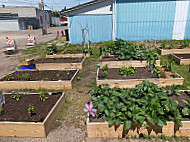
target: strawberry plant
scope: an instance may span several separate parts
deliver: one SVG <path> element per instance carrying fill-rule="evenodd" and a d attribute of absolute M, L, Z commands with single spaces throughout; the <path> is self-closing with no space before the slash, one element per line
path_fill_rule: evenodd
<path fill-rule="evenodd" d="M 120 68 L 120 74 L 124 76 L 125 77 L 129 76 L 133 76 L 135 72 L 135 67 L 130 66 L 128 67 L 124 67 Z"/>
<path fill-rule="evenodd" d="M 167 120 L 174 121 L 178 124 L 182 126 L 181 119 L 181 114 L 179 110 L 179 106 L 177 102 L 167 98 L 165 93 L 163 89 L 154 84 L 147 81 L 143 81 L 142 83 L 138 85 L 133 89 L 124 89 L 114 88 L 112 89 L 107 85 L 96 86 L 95 88 L 90 91 L 91 97 L 91 101 L 93 102 L 94 106 L 97 110 L 97 116 L 102 118 L 107 121 L 108 121 L 110 126 L 114 124 L 118 125 L 119 124 L 124 124 L 124 129 L 126 130 L 130 128 L 133 123 L 138 124 L 142 124 L 146 122 L 156 125 L 162 126 L 166 125 Z"/>

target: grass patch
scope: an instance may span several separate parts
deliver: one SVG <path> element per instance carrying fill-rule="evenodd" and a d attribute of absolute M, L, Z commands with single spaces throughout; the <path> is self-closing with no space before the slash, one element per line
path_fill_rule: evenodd
<path fill-rule="evenodd" d="M 167 62 L 172 62 L 172 72 L 175 72 L 182 76 L 185 80 L 184 79 L 184 84 L 182 86 L 178 85 L 170 86 L 166 87 L 166 89 L 171 89 L 171 88 L 175 89 L 179 89 L 183 90 L 190 89 L 190 78 L 189 65 L 179 65 L 167 56 L 161 56 L 161 65 L 165 65 L 163 64 Z"/>

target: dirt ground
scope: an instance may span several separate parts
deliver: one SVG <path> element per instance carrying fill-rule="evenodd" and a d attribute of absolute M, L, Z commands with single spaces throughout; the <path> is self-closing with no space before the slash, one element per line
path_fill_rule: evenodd
<path fill-rule="evenodd" d="M 62 27 L 54 27 L 48 28 L 48 35 L 42 35 L 42 30 L 40 29 L 29 31 L 30 30 L 14 31 L 0 31 L 0 48 L 1 50 L 4 46 L 5 48 L 5 40 L 6 42 L 5 37 L 7 36 L 10 38 L 8 39 L 13 39 L 15 40 L 17 45 L 19 49 L 26 48 L 27 41 L 28 35 L 29 33 L 31 36 L 35 36 L 37 44 L 40 44 L 51 40 L 55 38 L 56 38 L 57 34 L 57 32 L 58 30 L 60 35 L 62 30 L 64 31 L 67 28 L 64 26 Z"/>

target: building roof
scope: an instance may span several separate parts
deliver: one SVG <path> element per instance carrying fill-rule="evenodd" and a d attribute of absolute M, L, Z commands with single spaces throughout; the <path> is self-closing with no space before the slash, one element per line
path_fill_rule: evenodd
<path fill-rule="evenodd" d="M 80 5 L 78 5 L 74 7 L 67 9 L 63 12 L 62 13 L 62 14 L 66 14 L 73 11 L 80 9 L 84 7 L 96 4 L 107 0 L 94 0 Z"/>

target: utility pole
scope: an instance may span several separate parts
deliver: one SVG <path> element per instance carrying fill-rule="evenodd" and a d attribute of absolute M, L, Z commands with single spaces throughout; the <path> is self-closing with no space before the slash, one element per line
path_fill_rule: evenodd
<path fill-rule="evenodd" d="M 44 6 L 44 2 L 45 1 L 41 0 L 42 5 L 43 19 L 42 30 L 42 34 L 44 34 L 42 35 L 47 34 L 47 28 L 45 16 Z"/>

